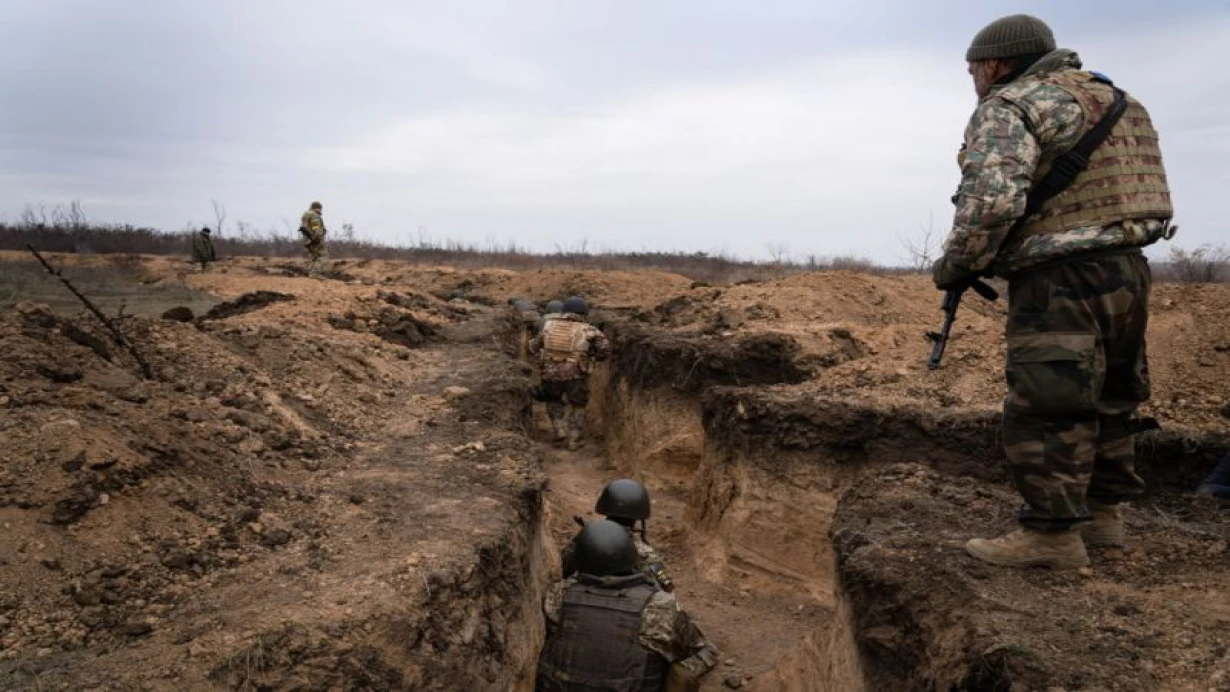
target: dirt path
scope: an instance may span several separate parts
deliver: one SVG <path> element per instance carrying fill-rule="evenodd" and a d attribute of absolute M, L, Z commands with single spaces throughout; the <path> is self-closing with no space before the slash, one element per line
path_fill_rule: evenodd
<path fill-rule="evenodd" d="M 720 648 L 722 662 L 704 680 L 702 690 L 722 690 L 727 679 L 745 681 L 770 669 L 806 635 L 831 616 L 831 610 L 817 604 L 810 594 L 801 591 L 794 597 L 765 594 L 707 580 L 703 575 L 702 556 L 690 546 L 686 489 L 648 472 L 637 478 L 650 489 L 654 512 L 649 524 L 649 540 L 663 555 L 676 586 L 675 594 L 709 639 Z M 550 479 L 548 500 L 552 534 L 561 547 L 578 531 L 573 516 L 593 518 L 593 505 L 604 483 L 625 476 L 609 466 L 599 446 L 592 443 L 573 453 L 546 445 L 544 469 Z M 547 439 L 547 423 L 539 414 L 539 440 Z"/>

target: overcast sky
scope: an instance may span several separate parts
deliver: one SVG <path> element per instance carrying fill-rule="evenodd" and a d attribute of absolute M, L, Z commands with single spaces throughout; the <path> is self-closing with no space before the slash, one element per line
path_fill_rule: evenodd
<path fill-rule="evenodd" d="M 15 221 L 26 203 L 56 204 L 79 198 L 92 219 L 174 229 L 211 220 L 210 199 L 224 203 L 230 220 L 281 230 L 317 198 L 332 229 L 351 222 L 359 235 L 390 242 L 412 242 L 423 232 L 436 239 L 519 244 L 537 249 L 704 250 L 764 258 L 770 247 L 787 247 L 794 256 L 856 254 L 891 263 L 903 257 L 898 235 L 916 235 L 929 218 L 945 234 L 952 218 L 948 199 L 959 180 L 955 154 L 975 100 L 962 55 L 973 33 L 995 17 L 1025 9 L 1050 21 L 1059 42 L 1145 102 L 1160 129 L 1184 247 L 1230 239 L 1219 202 L 1228 181 L 1230 146 L 1230 2 L 1048 2 L 847 0 L 471 0 L 419 2 L 408 0 L 214 0 L 4 0 L 0 34 L 0 215 Z"/>

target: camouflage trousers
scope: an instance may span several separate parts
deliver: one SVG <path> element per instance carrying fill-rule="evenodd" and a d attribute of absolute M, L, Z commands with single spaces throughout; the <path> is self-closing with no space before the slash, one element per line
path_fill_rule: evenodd
<path fill-rule="evenodd" d="M 543 380 L 539 388 L 539 398 L 546 403 L 548 415 L 557 439 L 567 439 L 574 444 L 579 440 L 584 431 L 586 411 L 590 396 L 589 378 L 580 378 L 560 381 Z"/>
<path fill-rule="evenodd" d="M 1018 518 L 1028 527 L 1059 531 L 1090 518 L 1086 497 L 1109 505 L 1144 492 L 1144 483 L 1135 470 L 1135 409 L 1150 396 L 1145 339 L 1151 276 L 1146 259 L 1138 252 L 1076 260 L 1027 272 L 1011 279 L 1006 337 L 1008 349 L 1006 372 L 1009 392 L 1004 409 L 1003 440 L 1015 483 L 1026 503 Z"/>
<path fill-rule="evenodd" d="M 305 248 L 309 256 L 309 260 L 307 268 L 309 275 L 317 275 L 323 267 L 323 263 L 327 258 L 327 250 L 324 241 L 310 241 L 305 244 Z"/>

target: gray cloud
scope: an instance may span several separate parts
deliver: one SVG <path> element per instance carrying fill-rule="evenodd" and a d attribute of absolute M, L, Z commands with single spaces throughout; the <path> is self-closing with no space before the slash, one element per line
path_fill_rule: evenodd
<path fill-rule="evenodd" d="M 887 262 L 900 258 L 897 234 L 910 234 L 930 216 L 941 229 L 948 221 L 947 197 L 956 183 L 955 149 L 974 101 L 960 54 L 973 31 L 998 14 L 1014 11 L 1008 3 L 806 2 L 749 3 L 732 1 L 496 3 L 356 2 L 167 3 L 10 0 L 0 37 L 0 184 L 0 211 L 14 217 L 26 202 L 81 200 L 95 218 L 173 228 L 208 217 L 211 197 L 227 203 L 231 219 L 276 228 L 313 198 L 323 199 L 331 223 L 352 222 L 366 237 L 405 242 L 425 228 L 434 238 L 511 241 L 543 250 L 588 241 L 590 247 L 724 250 L 763 257 L 768 245 L 788 244 L 796 255 L 864 254 Z M 1186 245 L 1223 239 L 1213 185 L 1225 179 L 1230 116 L 1219 50 L 1230 38 L 1230 15 L 1216 3 L 1051 3 L 1036 11 L 1054 25 L 1059 40 L 1146 101 L 1162 133 Z"/>

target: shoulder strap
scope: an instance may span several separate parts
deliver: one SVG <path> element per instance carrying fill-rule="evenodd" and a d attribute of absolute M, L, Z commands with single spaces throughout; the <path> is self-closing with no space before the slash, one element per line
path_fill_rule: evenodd
<path fill-rule="evenodd" d="M 1017 223 L 1018 228 L 1024 224 L 1028 218 L 1037 213 L 1046 202 L 1066 189 L 1087 166 L 1093 153 L 1107 138 L 1126 110 L 1127 105 L 1125 93 L 1106 78 L 1095 74 L 1095 80 L 1108 84 L 1114 89 L 1114 102 L 1101 121 L 1081 138 L 1073 148 L 1056 158 L 1046 176 L 1034 186 L 1028 194 L 1025 213 Z"/>

